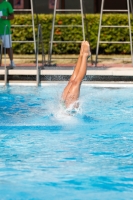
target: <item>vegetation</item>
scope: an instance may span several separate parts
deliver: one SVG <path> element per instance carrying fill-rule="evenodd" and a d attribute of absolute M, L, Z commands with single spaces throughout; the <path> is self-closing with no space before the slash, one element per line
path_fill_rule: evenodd
<path fill-rule="evenodd" d="M 15 15 L 15 19 L 12 21 L 12 25 L 28 25 L 25 27 L 12 27 L 12 41 L 33 41 L 33 31 L 32 27 L 27 26 L 32 24 L 31 15 L 26 14 L 24 15 Z M 99 18 L 99 14 L 87 14 L 85 20 L 85 28 L 86 40 L 89 40 L 90 42 L 92 53 L 96 53 L 97 40 L 98 36 Z M 51 33 L 52 25 L 52 15 L 39 14 L 37 18 L 36 14 L 34 17 L 35 23 L 35 31 L 37 36 L 38 24 L 41 24 L 42 30 L 43 39 L 45 51 L 46 55 L 48 53 L 50 37 Z M 54 31 L 54 41 L 82 41 L 83 39 L 82 33 L 82 29 L 78 27 L 72 27 L 66 28 L 56 27 Z M 101 36 L 100 40 L 105 41 L 130 41 L 129 34 L 129 28 L 102 28 L 101 32 Z M 130 44 L 113 44 L 107 43 L 109 44 L 100 44 L 99 53 L 106 54 L 130 54 Z M 72 43 L 57 43 L 53 44 L 53 54 L 78 54 L 79 52 L 80 44 Z M 56 25 L 81 25 L 81 14 L 57 14 L 56 17 Z M 102 25 L 128 25 L 128 18 L 126 14 L 103 14 L 103 20 Z M 14 53 L 23 54 L 30 54 L 34 53 L 34 47 L 33 43 L 13 43 Z M 133 24 L 133 20 L 131 20 L 132 26 Z M 41 52 L 41 47 L 40 50 Z"/>

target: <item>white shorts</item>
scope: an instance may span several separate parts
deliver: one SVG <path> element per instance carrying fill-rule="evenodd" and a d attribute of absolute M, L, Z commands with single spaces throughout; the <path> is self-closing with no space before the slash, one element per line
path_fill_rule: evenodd
<path fill-rule="evenodd" d="M 2 39 L 3 45 L 4 48 L 8 48 L 12 47 L 12 43 L 11 36 L 10 34 L 8 35 L 0 35 L 0 39 Z"/>

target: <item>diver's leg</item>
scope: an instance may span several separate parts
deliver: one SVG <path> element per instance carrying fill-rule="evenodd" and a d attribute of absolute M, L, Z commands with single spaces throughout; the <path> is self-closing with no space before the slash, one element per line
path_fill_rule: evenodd
<path fill-rule="evenodd" d="M 83 79 L 86 74 L 87 64 L 87 60 L 88 58 L 91 54 L 90 50 L 90 46 L 88 42 L 86 41 L 84 47 L 84 49 L 83 53 L 81 66 L 77 75 L 75 79 L 75 81 L 80 83 Z"/>
<path fill-rule="evenodd" d="M 88 55 L 89 57 L 91 53 L 90 52 L 90 46 L 88 42 L 85 42 L 82 58 L 81 66 L 78 73 L 76 77 L 72 82 L 72 83 L 71 87 L 70 87 L 65 99 L 64 98 L 66 107 L 67 107 L 71 106 L 69 105 L 72 104 L 78 100 L 80 92 L 80 89 L 81 83 L 85 75 L 86 75 L 87 63 Z"/>
<path fill-rule="evenodd" d="M 79 71 L 81 64 L 82 60 L 83 50 L 85 42 L 84 40 L 81 44 L 80 54 L 79 54 L 77 63 L 74 70 L 72 75 L 71 76 L 69 81 L 62 94 L 62 99 L 65 100 L 67 94 L 72 84 L 72 82 L 76 77 Z"/>
<path fill-rule="evenodd" d="M 72 75 L 71 76 L 70 81 L 73 81 L 76 77 L 79 71 L 81 65 L 83 53 L 84 49 L 83 51 L 85 43 L 85 42 L 84 40 L 81 44 L 80 53 L 78 57 L 78 59 L 74 70 Z"/>
<path fill-rule="evenodd" d="M 86 73 L 87 63 L 88 55 L 86 54 L 84 54 L 82 58 L 81 68 L 79 68 L 83 70 L 80 70 L 77 76 L 72 82 L 72 84 L 68 91 L 65 99 L 64 99 L 66 107 L 68 107 L 72 104 L 78 100 L 80 92 L 80 88 L 82 80 L 84 77 Z M 80 73 L 81 71 L 81 75 Z"/>

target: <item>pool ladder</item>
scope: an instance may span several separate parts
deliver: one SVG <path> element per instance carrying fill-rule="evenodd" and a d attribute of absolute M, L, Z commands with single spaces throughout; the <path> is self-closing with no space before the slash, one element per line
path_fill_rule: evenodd
<path fill-rule="evenodd" d="M 36 67 L 37 71 L 36 78 L 36 85 L 38 86 L 40 82 L 40 72 L 41 70 L 39 69 L 44 68 L 46 62 L 45 58 L 44 45 L 42 35 L 42 31 L 41 24 L 39 24 L 38 27 L 37 41 L 36 48 Z M 42 56 L 42 66 L 39 66 L 38 63 L 39 63 L 38 59 L 39 51 L 39 47 L 41 44 Z"/>
<path fill-rule="evenodd" d="M 32 32 L 33 40 L 20 40 L 16 41 L 18 40 L 13 40 L 12 43 L 24 43 L 22 44 L 27 43 L 33 43 L 34 45 L 34 51 L 36 51 L 36 42 L 35 29 L 34 14 L 34 9 L 33 4 L 35 4 L 34 0 L 28 0 L 27 3 L 29 4 L 30 8 L 31 9 L 24 9 L 26 8 L 19 9 L 21 8 L 17 9 L 14 9 L 14 11 L 17 15 L 20 11 L 22 15 L 22 13 L 26 13 L 28 12 L 31 16 L 31 24 L 13 24 L 10 26 L 14 29 L 16 29 L 16 28 L 21 30 L 23 28 L 31 28 Z"/>
<path fill-rule="evenodd" d="M 85 41 L 85 37 L 84 22 L 83 6 L 83 0 L 80 0 L 80 9 L 57 9 L 57 6 L 58 0 L 55 0 L 54 9 L 53 17 L 52 26 L 51 34 L 50 45 L 49 50 L 48 61 L 49 65 L 51 65 L 51 61 L 52 53 L 53 43 L 81 43 L 81 41 L 55 41 L 54 38 L 54 29 L 57 27 L 63 28 L 68 27 L 66 28 L 73 27 L 77 27 L 82 28 L 83 41 L 84 39 Z M 80 25 L 55 25 L 56 12 L 80 12 L 81 14 L 82 24 Z"/>
<path fill-rule="evenodd" d="M 130 16 L 130 5 L 131 7 L 132 16 L 133 14 L 132 0 L 126 0 L 127 2 L 127 9 L 125 10 L 112 10 L 104 9 L 104 6 L 105 0 L 102 0 L 101 6 L 100 21 L 99 25 L 98 38 L 96 52 L 96 57 L 95 66 L 97 66 L 98 59 L 99 47 L 100 44 L 103 43 L 105 44 L 110 43 L 120 44 L 121 43 L 126 44 L 130 44 L 131 55 L 132 61 L 132 67 L 133 65 L 133 54 L 132 39 L 131 23 Z M 129 30 L 130 41 L 123 41 L 125 42 L 121 41 L 101 41 L 100 38 L 102 28 L 128 28 Z M 128 24 L 127 26 L 121 25 L 122 26 L 116 25 L 102 25 L 102 20 L 103 12 L 120 12 L 120 13 L 124 12 L 126 13 L 127 11 L 128 17 Z"/>
<path fill-rule="evenodd" d="M 36 85 L 38 86 L 40 82 L 40 74 L 41 68 L 44 68 L 46 60 L 45 62 L 45 58 L 44 45 L 43 43 L 42 32 L 41 24 L 39 24 L 38 27 L 37 37 L 36 44 L 36 52 L 35 50 L 36 54 Z M 5 69 L 4 78 L 4 85 L 6 86 L 8 82 L 8 74 L 9 74 L 8 72 L 10 68 L 11 70 L 11 67 L 9 66 L 7 66 L 6 59 L 7 61 L 6 54 L 6 48 L 4 48 L 4 71 Z M 42 66 L 37 65 L 39 64 L 38 54 L 39 56 L 39 48 L 41 44 L 42 56 Z M 0 60 L 2 57 L 2 49 L 3 45 L 2 40 L 0 44 L 1 45 Z M 9 30 L 9 26 L 6 25 L 5 28 L 4 34 L 5 36 L 8 28 Z M 9 36 L 9 41 L 11 45 L 11 39 Z"/>

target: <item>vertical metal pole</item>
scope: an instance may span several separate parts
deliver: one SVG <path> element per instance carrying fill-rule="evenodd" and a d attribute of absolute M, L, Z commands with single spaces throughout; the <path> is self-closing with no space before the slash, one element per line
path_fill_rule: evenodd
<path fill-rule="evenodd" d="M 12 46 L 11 39 L 11 35 L 9 35 L 9 39 L 10 47 Z M 11 47 L 10 49 L 10 56 L 11 54 Z M 8 28 L 9 30 L 9 27 Z M 11 67 L 12 67 L 12 66 L 11 65 Z"/>
<path fill-rule="evenodd" d="M 39 78 L 39 73 L 38 60 L 38 55 L 39 47 L 39 43 L 40 37 L 39 39 L 40 33 L 40 25 L 39 23 L 38 30 L 37 39 L 36 52 L 36 83 L 38 87 L 40 81 L 39 79 L 40 77 Z"/>
<path fill-rule="evenodd" d="M 8 80 L 7 76 L 8 78 L 8 69 L 9 68 L 5 67 L 5 71 L 4 82 L 6 87 Z"/>
<path fill-rule="evenodd" d="M 44 47 L 42 33 L 42 29 L 40 24 L 40 39 L 42 51 L 42 67 L 44 67 L 45 63 L 45 54 Z"/>
<path fill-rule="evenodd" d="M 31 7 L 32 21 L 33 33 L 34 45 L 34 49 L 36 55 L 36 41 L 35 34 L 35 30 L 34 17 L 33 4 L 32 0 L 30 0 Z"/>
<path fill-rule="evenodd" d="M 54 32 L 54 28 L 55 20 L 56 12 L 57 0 L 55 0 L 54 11 L 52 25 L 52 29 L 51 33 L 50 46 L 49 50 L 48 61 L 50 65 L 51 63 L 51 58 L 52 52 L 53 42 Z"/>
<path fill-rule="evenodd" d="M 130 3 L 132 16 L 133 18 L 133 5 L 132 0 L 130 0 Z"/>
<path fill-rule="evenodd" d="M 98 36 L 97 46 L 96 53 L 96 57 L 95 66 L 97 66 L 97 62 L 99 50 L 99 46 L 100 38 L 101 30 L 102 20 L 103 10 L 104 4 L 104 0 L 102 0 L 101 8 L 100 19 L 99 27 Z"/>
<path fill-rule="evenodd" d="M 42 31 L 41 26 L 39 23 L 38 28 L 37 40 L 36 51 L 36 82 L 37 86 L 39 86 L 40 80 L 40 72 L 41 70 L 39 66 L 38 65 L 38 61 L 39 47 L 40 42 L 41 42 L 42 52 L 42 68 L 44 66 L 45 58 L 44 50 L 43 46 L 42 37 Z"/>
<path fill-rule="evenodd" d="M 37 72 L 36 81 L 37 86 L 39 86 L 40 80 L 40 68 L 37 68 Z"/>
<path fill-rule="evenodd" d="M 84 1 L 80 0 L 81 13 L 82 21 L 82 27 L 83 39 L 85 42 L 85 36 L 84 23 L 84 19 L 83 15 L 84 17 L 83 10 L 83 2 Z"/>
<path fill-rule="evenodd" d="M 132 58 L 132 67 L 133 65 L 133 51 L 132 42 L 132 38 L 131 25 L 130 12 L 130 7 L 129 0 L 127 0 L 128 14 L 128 18 L 129 28 L 130 42 L 131 58 Z"/>

